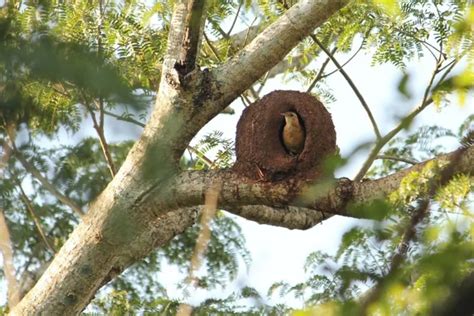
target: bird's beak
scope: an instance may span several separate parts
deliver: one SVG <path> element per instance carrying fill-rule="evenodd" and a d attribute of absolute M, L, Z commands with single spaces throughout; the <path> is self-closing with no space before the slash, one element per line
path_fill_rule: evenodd
<path fill-rule="evenodd" d="M 280 113 L 281 116 L 285 116 L 285 113 Z"/>

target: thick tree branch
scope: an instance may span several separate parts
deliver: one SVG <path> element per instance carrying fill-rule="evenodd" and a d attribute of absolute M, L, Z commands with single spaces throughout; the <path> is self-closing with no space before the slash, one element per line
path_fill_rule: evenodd
<path fill-rule="evenodd" d="M 187 11 L 185 21 L 185 25 L 186 25 L 183 42 L 180 53 L 178 62 L 180 69 L 180 73 L 184 76 L 194 70 L 196 61 L 197 60 L 201 37 L 202 30 L 201 29 L 204 23 L 205 17 L 204 10 L 205 4 L 205 0 L 188 0 Z"/>
<path fill-rule="evenodd" d="M 13 249 L 9 231 L 3 209 L 0 209 L 0 252 L 3 258 L 3 267 L 8 290 L 8 305 L 11 309 L 18 303 L 20 299 L 19 294 L 19 287 L 13 262 Z"/>
<path fill-rule="evenodd" d="M 347 179 L 339 179 L 329 188 L 317 191 L 311 195 L 305 193 L 312 184 L 288 182 L 271 183 L 255 182 L 246 180 L 229 170 L 202 171 L 189 171 L 181 173 L 173 182 L 173 190 L 169 194 L 169 199 L 178 207 L 185 207 L 202 203 L 202 199 L 208 187 L 215 183 L 222 182 L 222 187 L 219 198 L 219 207 L 249 219 L 268 224 L 283 226 L 282 221 L 290 224 L 290 228 L 307 229 L 309 223 L 318 223 L 321 219 L 321 215 L 318 211 L 334 214 L 357 217 L 366 216 L 349 212 L 346 208 L 348 204 L 362 205 L 369 204 L 373 201 L 384 198 L 398 188 L 403 178 L 411 172 L 421 170 L 428 161 L 449 161 L 457 155 L 459 150 L 448 154 L 442 155 L 380 179 L 360 182 L 351 182 Z M 454 173 L 474 174 L 474 147 L 469 147 L 461 153 L 458 162 L 453 168 Z M 265 205 L 271 207 L 283 207 L 287 205 L 308 208 L 295 210 L 282 215 L 279 210 L 269 209 L 265 212 L 260 212 L 261 207 L 253 207 L 248 205 Z M 159 205 L 152 198 L 149 202 L 147 207 L 158 207 L 162 208 L 173 207 L 167 203 Z M 353 188 L 348 197 L 344 191 L 348 184 Z M 279 224 L 274 218 L 283 218 Z M 150 191 L 150 197 L 157 193 Z M 290 218 L 294 215 L 294 221 Z M 163 199 L 159 199 L 162 204 Z"/>
<path fill-rule="evenodd" d="M 228 212 L 258 223 L 263 224 L 282 227 L 290 229 L 296 229 L 303 230 L 311 228 L 332 216 L 332 214 L 328 214 L 308 208 L 291 206 L 287 206 L 279 208 L 263 205 L 248 205 L 244 206 L 240 206 L 226 209 Z"/>

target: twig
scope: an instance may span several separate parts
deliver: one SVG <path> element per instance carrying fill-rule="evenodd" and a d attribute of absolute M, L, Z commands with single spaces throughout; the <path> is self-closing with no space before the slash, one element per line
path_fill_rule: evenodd
<path fill-rule="evenodd" d="M 383 137 L 377 141 L 374 147 L 358 173 L 355 177 L 353 181 L 360 181 L 364 176 L 371 166 L 380 151 L 384 146 L 387 143 L 397 134 L 404 128 L 413 121 L 414 118 L 420 113 L 429 105 L 433 102 L 433 98 L 429 94 L 432 89 L 436 75 L 440 73 L 440 69 L 444 68 L 441 63 L 437 63 L 427 86 L 425 90 L 423 98 L 419 106 L 413 110 L 413 111 L 400 121 L 398 125 Z M 442 83 L 451 70 L 452 70 L 459 60 L 460 59 L 456 59 L 456 61 L 451 63 L 451 65 L 447 68 L 438 81 L 438 86 Z"/>
<path fill-rule="evenodd" d="M 68 206 L 81 217 L 85 214 L 84 213 L 81 208 L 77 205 L 70 199 L 56 189 L 41 173 L 34 165 L 30 164 L 27 160 L 16 147 L 14 143 L 11 141 L 13 153 L 20 162 L 25 169 L 35 178 L 54 196 L 61 202 Z"/>
<path fill-rule="evenodd" d="M 327 48 L 317 39 L 315 35 L 309 35 L 312 39 L 326 54 L 336 66 L 348 83 L 356 95 L 362 105 L 368 116 L 374 130 L 377 139 L 381 139 L 382 137 L 376 122 L 370 109 L 367 103 L 360 92 L 346 72 L 335 58 Z"/>
<path fill-rule="evenodd" d="M 190 145 L 187 146 L 188 150 L 189 150 L 197 155 L 197 157 L 203 161 L 209 167 L 213 166 L 214 163 L 201 152 L 197 149 L 194 147 Z"/>
<path fill-rule="evenodd" d="M 412 159 L 400 157 L 385 155 L 378 155 L 377 154 L 376 159 L 387 160 L 391 160 L 403 162 L 414 165 L 420 163 L 417 161 Z"/>
<path fill-rule="evenodd" d="M 386 274 L 369 293 L 363 300 L 360 309 L 360 315 L 366 315 L 367 309 L 372 303 L 379 299 L 382 294 L 384 289 L 389 281 L 395 276 L 398 270 L 406 258 L 410 242 L 415 239 L 416 233 L 416 228 L 425 217 L 429 210 L 430 202 L 430 197 L 433 197 L 436 193 L 437 189 L 447 184 L 451 179 L 455 173 L 455 167 L 461 158 L 466 148 L 460 148 L 452 158 L 448 165 L 441 170 L 439 178 L 435 177 L 429 181 L 427 191 L 427 197 L 420 200 L 410 220 L 410 222 L 405 229 L 401 242 L 399 243 L 398 250 L 392 258 L 389 270 Z"/>
<path fill-rule="evenodd" d="M 112 178 L 115 177 L 116 171 L 112 156 L 110 153 L 109 146 L 105 137 L 103 125 L 102 121 L 102 126 L 97 122 L 97 118 L 94 111 L 90 106 L 87 101 L 87 100 L 83 94 L 84 107 L 85 106 L 91 117 L 93 126 L 97 133 L 97 136 L 99 136 L 99 143 L 102 150 L 102 154 L 104 155 L 105 161 L 107 163 L 107 167 L 109 171 L 112 176 Z M 99 113 L 100 117 L 102 118 L 103 113 Z M 100 112 L 100 104 L 98 107 Z"/>
<path fill-rule="evenodd" d="M 95 115 L 92 110 L 90 111 L 92 118 L 94 126 L 98 134 L 101 147 L 110 172 L 113 178 L 116 174 L 116 170 L 105 135 L 104 128 L 105 121 L 104 106 L 104 100 L 99 90 L 99 98 L 98 105 L 95 101 L 99 111 L 99 122 L 97 123 Z M 103 21 L 104 7 L 103 0 L 99 0 L 99 12 L 98 35 L 98 56 L 101 61 L 103 57 L 102 36 L 102 25 Z M 85 105 L 89 108 L 87 104 Z"/>
<path fill-rule="evenodd" d="M 35 212 L 30 200 L 29 199 L 24 190 L 19 180 L 16 180 L 17 185 L 20 191 L 21 196 L 24 203 L 34 222 L 40 236 L 43 241 L 48 249 L 50 250 L 53 255 L 57 252 L 56 251 L 52 245 L 49 242 L 44 232 L 39 219 Z"/>
<path fill-rule="evenodd" d="M 122 116 L 106 110 L 104 110 L 104 112 L 105 114 L 115 118 L 118 120 L 128 122 L 136 125 L 141 127 L 145 127 L 145 124 L 139 121 L 132 118 Z"/>
<path fill-rule="evenodd" d="M 270 75 L 270 71 L 267 71 L 267 72 L 264 77 L 261 83 L 256 92 L 259 96 L 264 87 Z"/>
<path fill-rule="evenodd" d="M 239 15 L 241 8 L 243 4 L 243 1 L 241 0 L 238 7 L 235 17 L 231 26 L 228 32 L 226 33 L 227 37 L 229 37 L 235 25 Z"/>
<path fill-rule="evenodd" d="M 212 43 L 205 32 L 203 32 L 203 35 L 205 40 L 207 44 L 210 48 L 212 52 L 216 59 L 220 62 L 222 61 L 217 50 Z"/>
<path fill-rule="evenodd" d="M 220 63 L 222 60 L 222 59 L 219 55 L 218 51 L 217 50 L 209 39 L 206 33 L 204 32 L 203 31 L 203 35 L 206 42 L 210 48 L 213 54 Z M 254 100 L 258 100 L 259 98 L 258 92 L 257 92 L 252 88 L 254 87 L 251 87 L 247 90 L 254 99 Z M 251 103 L 248 99 L 248 97 L 247 96 L 247 100 L 250 104 Z"/>
<path fill-rule="evenodd" d="M 221 183 L 216 183 L 207 190 L 205 197 L 205 204 L 201 214 L 200 225 L 201 229 L 197 238 L 194 250 L 192 255 L 188 278 L 187 279 L 188 287 L 197 288 L 198 280 L 195 274 L 199 269 L 201 265 L 210 240 L 211 234 L 210 224 L 216 213 L 217 209 L 218 198 L 221 187 Z M 177 315 L 183 316 L 191 314 L 192 308 L 186 304 L 181 304 L 178 310 Z"/>
<path fill-rule="evenodd" d="M 359 47 L 353 55 L 346 61 L 341 65 L 341 68 L 343 68 L 353 60 L 358 54 L 362 49 L 364 45 L 365 39 L 364 39 Z M 339 72 L 339 70 L 337 67 L 336 69 L 326 74 L 322 75 L 321 79 L 327 78 L 328 77 L 337 72 Z"/>
<path fill-rule="evenodd" d="M 2 254 L 3 258 L 3 264 L 5 276 L 7 284 L 8 294 L 8 305 L 11 310 L 20 301 L 19 292 L 19 287 L 13 262 L 13 249 L 10 235 L 3 209 L 0 209 L 0 250 Z"/>
<path fill-rule="evenodd" d="M 223 30 L 219 24 L 215 22 L 215 20 L 210 17 L 208 17 L 209 22 L 211 22 L 216 28 L 216 29 L 222 37 L 227 38 L 228 38 L 229 35 Z"/>
<path fill-rule="evenodd" d="M 312 92 L 311 91 L 315 86 L 317 82 L 323 78 L 323 75 L 324 71 L 328 64 L 331 59 L 328 57 L 323 63 L 315 78 L 311 83 L 306 92 L 308 93 Z M 331 52 L 331 54 L 334 54 L 336 52 L 337 48 L 338 47 L 334 47 Z"/>

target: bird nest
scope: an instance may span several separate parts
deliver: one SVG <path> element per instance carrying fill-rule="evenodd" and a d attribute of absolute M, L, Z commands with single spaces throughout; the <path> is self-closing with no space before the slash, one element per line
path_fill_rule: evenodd
<path fill-rule="evenodd" d="M 326 158 L 336 153 L 336 135 L 331 116 L 322 103 L 310 94 L 293 91 L 274 91 L 246 108 L 243 112 L 237 126 L 236 141 L 236 162 L 233 168 L 236 172 L 248 178 L 261 181 L 278 181 L 293 178 L 315 179 L 324 174 L 323 163 Z M 280 114 L 288 111 L 297 112 L 305 131 L 305 138 L 303 150 L 297 155 L 291 155 L 283 145 L 282 134 L 284 123 L 284 117 Z"/>

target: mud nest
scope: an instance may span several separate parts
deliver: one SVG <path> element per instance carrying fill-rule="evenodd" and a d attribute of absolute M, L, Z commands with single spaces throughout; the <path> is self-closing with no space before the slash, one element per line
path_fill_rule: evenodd
<path fill-rule="evenodd" d="M 295 91 L 274 91 L 245 109 L 237 125 L 236 142 L 236 162 L 233 168 L 236 172 L 251 179 L 262 181 L 279 181 L 293 178 L 316 179 L 324 173 L 323 166 L 324 159 L 336 153 L 336 132 L 330 114 L 321 102 L 309 94 Z M 292 111 L 297 113 L 305 130 L 305 141 L 303 151 L 298 155 L 290 155 L 283 145 L 281 135 L 284 124 L 284 117 L 280 114 L 288 111 Z"/>

